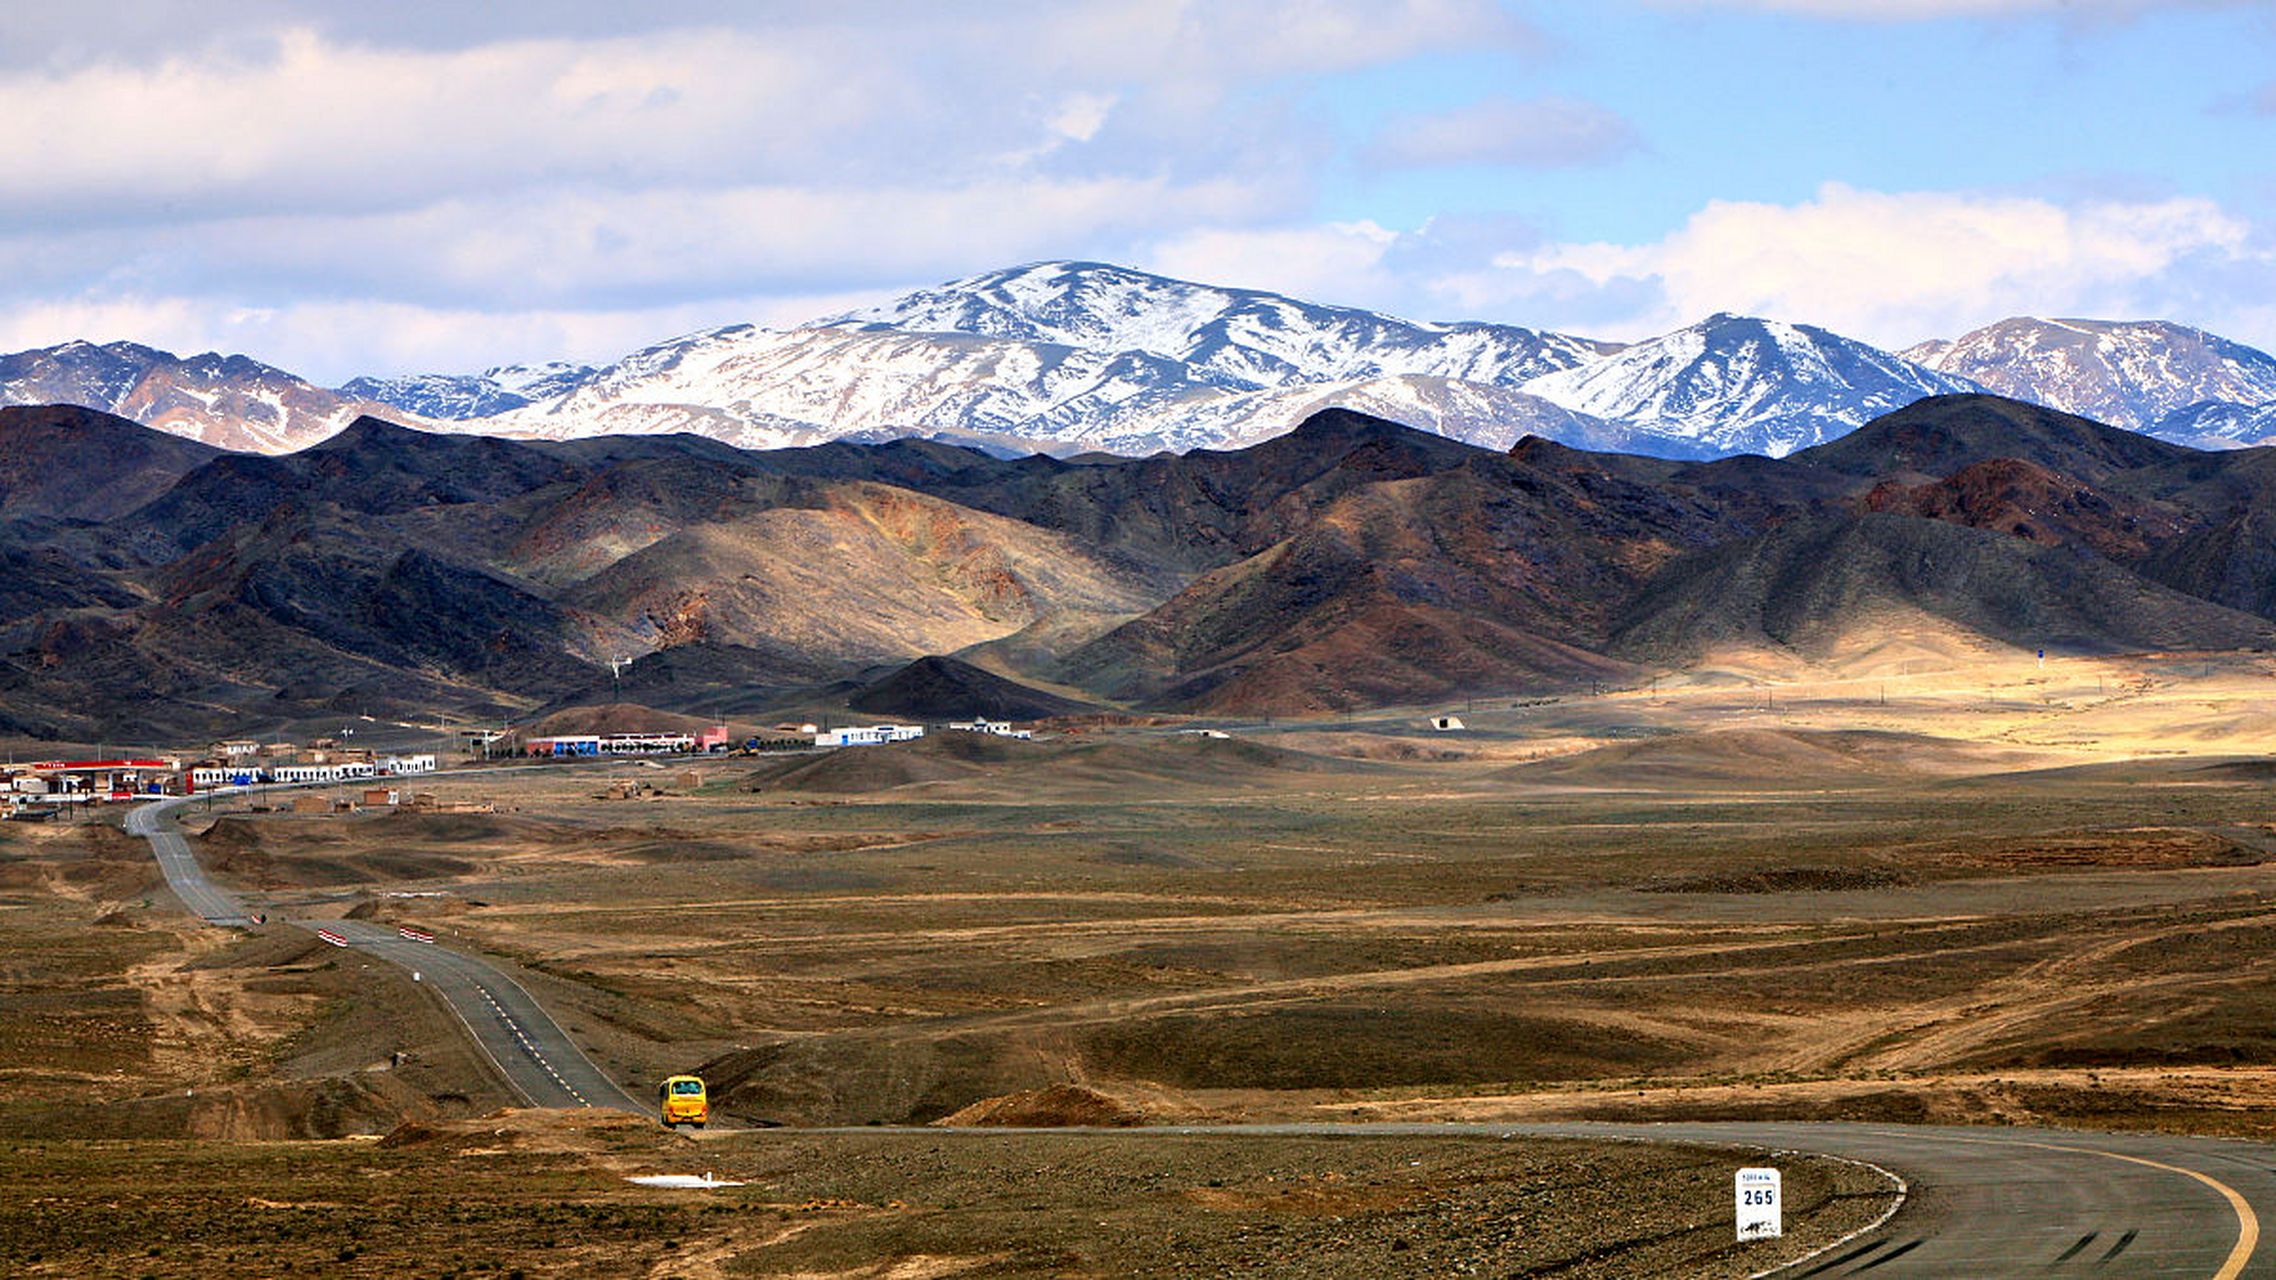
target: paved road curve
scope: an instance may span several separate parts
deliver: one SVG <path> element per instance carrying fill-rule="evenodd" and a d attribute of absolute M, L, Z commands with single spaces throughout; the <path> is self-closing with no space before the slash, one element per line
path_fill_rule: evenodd
<path fill-rule="evenodd" d="M 2014 1276 L 2185 1277 L 2200 1280 L 2276 1277 L 2276 1249 L 2260 1248 L 2260 1222 L 2276 1227 L 2276 1145 L 2162 1135 L 2091 1133 L 2037 1129 L 1736 1122 L 1716 1123 L 1381 1126 L 1386 1130 L 1513 1133 L 1727 1143 L 1822 1153 L 1869 1162 L 1904 1176 L 1910 1188 L 1905 1206 L 1883 1226 L 1775 1275 L 1781 1278 Z"/>
<path fill-rule="evenodd" d="M 1735 1142 L 1812 1151 L 1864 1160 L 1895 1170 L 1911 1182 L 1909 1203 L 1886 1225 L 1781 1276 L 1951 1277 L 1998 1276 L 2276 1277 L 2276 1257 L 2260 1246 L 2260 1221 L 2276 1224 L 2276 1148 L 2265 1144 L 2143 1134 L 2109 1134 L 2045 1130 L 1817 1124 L 1526 1125 L 1521 1131 Z"/>
<path fill-rule="evenodd" d="M 195 860 L 182 836 L 165 825 L 172 809 L 186 802 L 186 798 L 147 804 L 130 811 L 123 826 L 127 834 L 147 838 L 171 889 L 189 911 L 214 925 L 248 927 L 256 922 L 235 898 L 212 883 Z"/>
<path fill-rule="evenodd" d="M 629 1096 L 593 1064 L 560 1027 L 518 983 L 486 962 L 439 946 L 411 941 L 392 927 L 356 920 L 306 922 L 278 921 L 306 929 L 323 928 L 345 939 L 351 947 L 412 971 L 455 1011 L 479 1046 L 515 1090 L 532 1105 L 555 1107 L 600 1106 L 645 1114 L 648 1108 Z M 176 798 L 143 805 L 126 816 L 125 831 L 148 839 L 173 892 L 194 913 L 216 926 L 253 926 L 254 914 L 208 878 L 180 835 L 167 826 L 171 810 L 189 801 Z"/>
<path fill-rule="evenodd" d="M 1625 1137 L 1659 1141 L 1722 1144 L 1819 1153 L 1868 1162 L 1905 1178 L 1908 1196 L 1895 1216 L 1841 1244 L 1763 1275 L 1770 1280 L 1831 1280 L 1835 1277 L 1978 1279 L 1994 1277 L 2187 1277 L 2191 1280 L 2242 1280 L 2276 1276 L 2276 1249 L 2260 1248 L 2259 1222 L 2276 1223 L 2276 1145 L 2196 1138 L 2021 1129 L 1735 1122 L 1639 1124 L 1344 1123 L 1166 1127 L 1097 1131 L 1099 1139 L 1141 1141 L 1163 1134 L 1350 1136 L 1389 1135 Z M 980 1141 L 1019 1130 L 926 1128 L 902 1131 Z"/>

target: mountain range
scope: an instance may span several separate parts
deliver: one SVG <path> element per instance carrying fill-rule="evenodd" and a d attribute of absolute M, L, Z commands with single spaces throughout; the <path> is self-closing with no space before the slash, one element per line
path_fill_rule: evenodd
<path fill-rule="evenodd" d="M 481 373 L 357 379 L 330 390 L 240 355 L 179 357 L 132 343 L 74 343 L 0 357 L 0 404 L 78 403 L 223 448 L 280 454 L 311 445 L 367 414 L 423 428 L 531 440 L 690 433 L 751 450 L 913 437 L 969 444 L 1008 456 L 1237 449 L 1282 434 L 1328 408 L 1353 409 L 1499 451 L 1530 435 L 1586 448 L 1695 460 L 1752 452 L 1778 457 L 1833 439 L 1918 398 L 1987 390 L 2197 447 L 2228 448 L 2276 440 L 2276 356 L 2177 323 L 2017 318 L 1894 353 L 1805 324 L 1722 314 L 1648 341 L 1620 344 L 1502 324 L 1417 322 L 1258 291 L 1196 284 L 1097 262 L 1043 262 L 971 277 L 786 330 L 735 324 L 662 342 L 605 365 L 506 366 Z"/>
<path fill-rule="evenodd" d="M 1339 408 L 1245 449 L 1021 458 L 915 438 L 750 451 L 690 433 L 528 441 L 411 429 L 366 416 L 315 446 L 282 456 L 220 450 L 70 405 L 0 409 L 0 735 L 113 741 L 358 715 L 526 720 L 571 706 L 630 703 L 713 717 L 969 697 L 1007 706 L 1280 715 L 1571 689 L 1676 669 L 1883 669 L 1961 651 L 2263 650 L 2276 639 L 2276 449 L 2199 450 L 2013 399 L 1970 392 L 1924 398 L 1780 460 L 1754 455 L 1699 461 L 1577 449 L 1537 435 L 1491 450 Z"/>

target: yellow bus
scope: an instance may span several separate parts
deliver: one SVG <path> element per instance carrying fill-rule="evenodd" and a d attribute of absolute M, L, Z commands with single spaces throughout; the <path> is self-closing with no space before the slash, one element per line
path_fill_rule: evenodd
<path fill-rule="evenodd" d="M 676 1075 L 666 1079 L 659 1088 L 659 1103 L 661 1122 L 667 1126 L 675 1127 L 687 1123 L 697 1129 L 703 1128 L 708 1118 L 708 1101 L 705 1083 L 701 1078 L 690 1075 Z"/>

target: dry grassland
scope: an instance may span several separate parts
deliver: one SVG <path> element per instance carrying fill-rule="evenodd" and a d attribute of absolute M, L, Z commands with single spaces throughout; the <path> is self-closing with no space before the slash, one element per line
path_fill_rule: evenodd
<path fill-rule="evenodd" d="M 1743 662 L 1600 697 L 1459 706 L 1469 731 L 1433 735 L 1414 714 L 1242 728 L 1231 742 L 1135 731 L 1076 733 L 1048 745 L 857 748 L 823 760 L 706 762 L 696 789 L 630 802 L 594 798 L 633 765 L 462 778 L 435 788 L 500 812 L 308 818 L 215 811 L 190 821 L 207 862 L 278 909 L 415 923 L 510 964 L 635 1092 L 667 1071 L 701 1069 L 728 1118 L 802 1125 L 929 1122 L 987 1099 L 1070 1084 L 1097 1114 L 1146 1121 L 1771 1117 L 2048 1123 L 2268 1135 L 2276 1080 L 2276 671 L 2261 655 L 2049 662 L 2003 654 L 1929 674 L 1907 649 L 1820 679 L 1758 683 Z M 496 1090 L 407 983 L 263 934 L 223 943 L 170 922 L 115 836 L 42 831 L 6 837 L 3 1125 L 21 1141 L 88 1090 L 147 1132 L 284 1135 L 383 1129 L 391 1107 L 443 1125 L 494 1106 Z M 823 1231 L 774 1202 L 736 1230 L 793 1231 L 808 1274 L 865 1274 L 916 1228 L 886 1216 L 831 1218 Z M 1008 1247 L 970 1214 L 945 1213 L 921 1254 L 976 1264 Z M 1070 1215 L 1063 1249 L 1109 1271 L 1118 1259 L 1071 1241 L 1104 1183 L 1046 1202 Z M 182 1089 L 240 1094 L 233 1120 L 190 1120 Z M 922 1174 L 937 1204 L 967 1202 L 973 1170 Z M 1317 1178 L 1311 1159 L 1243 1147 L 1237 1157 Z M 1091 1167 L 1039 1147 L 1018 1156 L 1060 1171 Z M 1164 1206 L 1192 1189 L 1189 1168 L 1161 1183 Z M 1223 1234 L 1209 1257 L 1251 1247 Z"/>

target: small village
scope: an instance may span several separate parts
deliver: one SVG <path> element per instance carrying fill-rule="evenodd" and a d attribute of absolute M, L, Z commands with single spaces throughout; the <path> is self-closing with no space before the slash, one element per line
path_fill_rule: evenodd
<path fill-rule="evenodd" d="M 378 781 L 437 772 L 440 765 L 434 752 L 402 753 L 346 745 L 337 737 L 317 737 L 305 743 L 236 738 L 211 742 L 201 755 L 160 755 L 50 760 L 0 766 L 0 820 L 41 821 L 69 815 L 92 806 L 140 801 L 153 797 L 227 794 L 264 786 L 306 787 Z M 748 736 L 738 743 L 726 724 L 695 731 L 564 734 L 520 738 L 510 730 L 463 735 L 469 755 L 497 758 L 499 743 L 519 744 L 506 754 L 531 759 L 570 760 L 823 749 L 912 741 L 926 736 L 925 725 L 888 723 L 830 728 L 805 723 L 773 725 L 768 737 Z M 1004 721 L 977 718 L 947 723 L 946 730 L 1029 740 L 1033 733 Z M 412 803 L 393 789 L 374 787 L 364 802 L 367 808 Z M 336 802 L 310 799 L 306 807 L 312 812 Z"/>
<path fill-rule="evenodd" d="M 158 755 L 48 760 L 0 767 L 0 818 L 35 821 L 61 816 L 89 806 L 161 796 L 197 795 L 270 784 L 303 785 L 352 782 L 433 773 L 440 767 L 433 753 L 395 753 L 343 745 L 338 738 L 316 738 L 305 744 L 238 739 L 215 741 L 199 756 Z"/>

